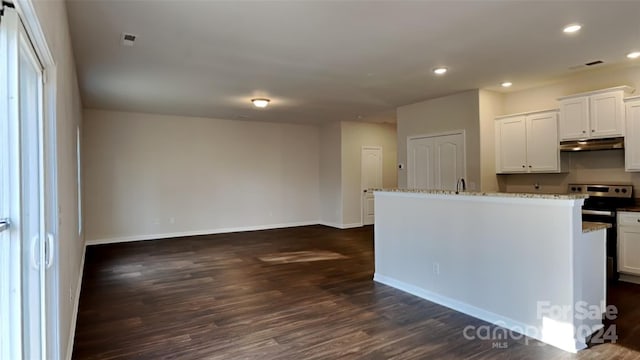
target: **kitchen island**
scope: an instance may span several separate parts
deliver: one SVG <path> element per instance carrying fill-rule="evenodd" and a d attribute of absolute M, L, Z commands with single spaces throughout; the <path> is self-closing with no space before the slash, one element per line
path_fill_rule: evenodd
<path fill-rule="evenodd" d="M 604 311 L 606 287 L 605 224 L 586 224 L 583 232 L 581 209 L 586 195 L 563 195 L 487 193 L 393 189 L 375 191 L 375 281 L 388 285 L 571 352 L 585 348 L 588 336 L 603 326 L 601 316 Z"/>

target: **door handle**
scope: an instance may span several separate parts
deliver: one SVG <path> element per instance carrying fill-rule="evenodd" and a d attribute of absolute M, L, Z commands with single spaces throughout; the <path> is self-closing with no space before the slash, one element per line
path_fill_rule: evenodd
<path fill-rule="evenodd" d="M 51 233 L 47 233 L 45 247 L 46 260 L 45 261 L 45 268 L 48 269 L 52 266 L 53 262 L 53 253 L 54 255 L 53 247 L 53 236 Z"/>
<path fill-rule="evenodd" d="M 10 227 L 10 223 L 9 219 L 0 219 L 0 232 L 2 232 L 9 229 Z"/>

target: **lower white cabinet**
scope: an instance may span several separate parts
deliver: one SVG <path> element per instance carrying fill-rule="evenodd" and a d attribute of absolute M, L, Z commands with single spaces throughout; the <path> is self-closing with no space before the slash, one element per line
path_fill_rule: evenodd
<path fill-rule="evenodd" d="M 640 171 L 640 96 L 625 99 L 626 121 L 625 150 L 625 167 L 627 171 Z"/>
<path fill-rule="evenodd" d="M 618 212 L 618 270 L 621 274 L 640 275 L 640 212 Z"/>
<path fill-rule="evenodd" d="M 557 173 L 563 171 L 562 162 L 560 156 L 558 136 L 558 112 L 554 110 L 504 116 L 496 118 L 495 126 L 496 130 L 496 170 L 497 174 L 518 173 Z"/>

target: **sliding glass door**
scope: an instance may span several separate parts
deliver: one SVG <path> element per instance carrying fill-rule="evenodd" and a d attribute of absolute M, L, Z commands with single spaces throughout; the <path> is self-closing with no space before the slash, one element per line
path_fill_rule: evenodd
<path fill-rule="evenodd" d="M 46 230 L 44 206 L 45 192 L 44 180 L 43 93 L 43 69 L 25 29 L 15 11 L 5 6 L 0 22 L 0 184 L 0 227 L 4 230 L 0 234 L 0 359 L 46 359 L 46 317 L 47 291 L 46 273 L 52 262 L 52 250 Z"/>
<path fill-rule="evenodd" d="M 24 354 L 25 359 L 36 359 L 43 358 L 45 333 L 43 332 L 45 315 L 44 310 L 46 292 L 45 271 L 48 265 L 45 250 L 46 238 L 44 222 L 44 213 L 43 198 L 44 192 L 42 171 L 43 167 L 42 109 L 42 67 L 24 30 L 20 25 L 19 32 L 19 65 L 18 70 L 19 102 L 21 186 L 21 195 L 22 267 L 23 328 Z"/>

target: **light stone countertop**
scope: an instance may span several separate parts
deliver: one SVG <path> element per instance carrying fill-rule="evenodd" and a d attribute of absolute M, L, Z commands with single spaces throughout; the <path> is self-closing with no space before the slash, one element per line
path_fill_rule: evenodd
<path fill-rule="evenodd" d="M 613 225 L 607 223 L 595 222 L 583 221 L 582 224 L 582 232 L 585 233 L 591 232 L 603 229 L 611 228 L 612 226 Z"/>
<path fill-rule="evenodd" d="M 480 192 L 466 191 L 457 193 L 456 191 L 446 190 L 434 190 L 412 189 L 399 189 L 395 188 L 393 189 L 367 189 L 371 192 L 387 192 L 410 193 L 427 194 L 450 195 L 480 196 L 495 197 L 504 197 L 527 198 L 568 200 L 585 199 L 589 196 L 585 194 L 552 194 L 530 193 L 504 193 Z"/>

